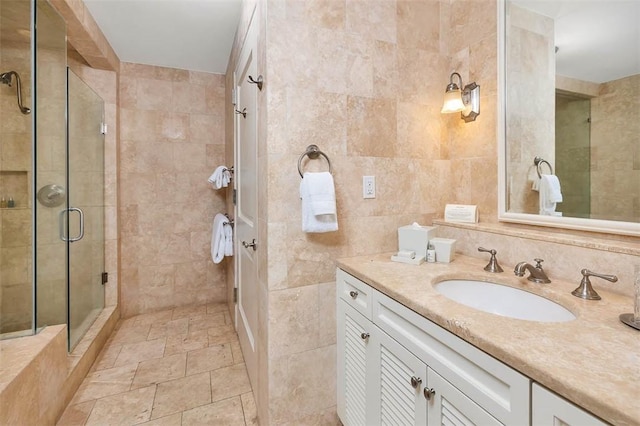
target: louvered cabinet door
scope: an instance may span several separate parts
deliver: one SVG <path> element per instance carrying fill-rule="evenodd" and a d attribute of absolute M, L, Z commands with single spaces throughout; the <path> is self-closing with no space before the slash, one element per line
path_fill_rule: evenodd
<path fill-rule="evenodd" d="M 428 388 L 427 392 L 430 396 L 428 402 L 428 425 L 467 426 L 477 425 L 488 426 L 497 426 L 502 424 L 499 421 L 488 413 L 459 390 L 430 368 L 428 370 Z"/>
<path fill-rule="evenodd" d="M 412 425 L 425 425 L 427 420 L 427 408 L 426 401 L 422 394 L 422 390 L 427 380 L 427 366 L 405 348 L 390 337 L 382 330 L 378 329 L 373 342 L 376 346 L 373 358 L 375 365 L 375 378 L 379 392 L 376 403 L 372 408 L 375 412 L 377 419 L 376 424 L 393 426 Z"/>
<path fill-rule="evenodd" d="M 371 335 L 375 326 L 342 300 L 338 300 L 337 311 L 338 334 L 337 343 L 338 364 L 337 373 L 337 408 L 339 417 L 345 426 L 363 426 L 371 424 L 373 415 L 369 409 L 370 395 L 373 389 L 370 369 L 368 365 L 372 353 Z"/>

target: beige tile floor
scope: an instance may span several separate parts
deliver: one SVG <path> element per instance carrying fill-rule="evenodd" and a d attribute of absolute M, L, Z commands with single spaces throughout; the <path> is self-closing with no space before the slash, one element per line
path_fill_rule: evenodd
<path fill-rule="evenodd" d="M 223 304 L 205 305 L 179 308 L 133 317 L 120 322 L 60 419 L 58 426 L 81 425 L 241 425 L 257 425 L 256 407 L 236 333 L 231 324 L 227 306 Z"/>

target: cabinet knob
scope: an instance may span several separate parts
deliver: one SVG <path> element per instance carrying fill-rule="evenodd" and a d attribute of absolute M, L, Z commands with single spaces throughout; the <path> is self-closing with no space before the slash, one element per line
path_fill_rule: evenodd
<path fill-rule="evenodd" d="M 356 291 L 350 291 L 349 294 L 353 299 L 358 298 L 356 297 L 360 294 Z"/>
<path fill-rule="evenodd" d="M 424 391 L 424 396 L 427 400 L 431 400 L 431 399 L 435 394 L 436 393 L 434 389 L 432 388 L 426 388 L 425 386 Z"/>
<path fill-rule="evenodd" d="M 363 332 L 362 334 L 361 332 L 361 337 L 363 340 L 367 340 L 370 336 L 370 334 L 365 332 Z"/>
<path fill-rule="evenodd" d="M 418 377 L 414 376 L 412 376 L 411 379 L 411 385 L 412 387 L 417 389 L 421 384 L 422 383 L 422 379 Z"/>

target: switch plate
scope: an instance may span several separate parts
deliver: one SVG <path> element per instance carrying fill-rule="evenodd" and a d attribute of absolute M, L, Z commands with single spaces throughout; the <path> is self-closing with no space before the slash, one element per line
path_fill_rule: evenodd
<path fill-rule="evenodd" d="M 363 176 L 363 198 L 366 199 L 371 199 L 376 197 L 376 195 L 375 176 Z"/>

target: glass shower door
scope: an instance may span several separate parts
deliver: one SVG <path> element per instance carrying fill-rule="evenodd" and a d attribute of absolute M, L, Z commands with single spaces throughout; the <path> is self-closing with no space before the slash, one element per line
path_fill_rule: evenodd
<path fill-rule="evenodd" d="M 101 131 L 104 114 L 104 101 L 72 72 L 68 69 L 68 208 L 66 215 L 66 234 L 69 250 L 68 277 L 68 313 L 69 349 L 73 348 L 89 328 L 104 306 L 104 287 L 102 278 L 104 270 L 104 136 Z"/>

